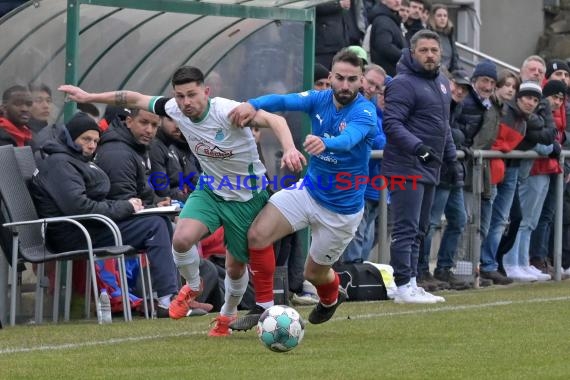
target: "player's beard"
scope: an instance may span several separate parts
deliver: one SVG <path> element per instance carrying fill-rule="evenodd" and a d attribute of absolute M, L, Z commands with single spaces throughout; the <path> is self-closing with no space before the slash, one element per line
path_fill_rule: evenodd
<path fill-rule="evenodd" d="M 357 96 L 358 92 L 352 92 L 348 90 L 341 91 L 335 90 L 334 91 L 334 96 L 337 102 L 343 106 L 348 104 Z"/>

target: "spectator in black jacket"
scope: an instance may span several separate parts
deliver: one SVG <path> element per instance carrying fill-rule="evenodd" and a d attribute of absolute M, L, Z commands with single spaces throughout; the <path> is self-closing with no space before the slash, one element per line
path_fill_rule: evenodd
<path fill-rule="evenodd" d="M 425 27 L 422 21 L 422 14 L 424 11 L 424 0 L 410 0 L 409 13 L 407 21 L 404 25 L 407 31 L 406 32 L 405 37 L 409 44 L 411 37 L 420 30 L 424 29 Z"/>
<path fill-rule="evenodd" d="M 348 38 L 348 33 L 343 14 L 350 9 L 351 4 L 350 0 L 338 0 L 316 6 L 315 54 L 316 62 L 321 64 L 329 70 L 331 69 L 332 61 L 335 54 L 343 48 L 349 45 Z"/>
<path fill-rule="evenodd" d="M 44 145 L 45 159 L 38 161 L 38 171 L 34 176 L 32 182 L 32 193 L 41 217 L 52 217 L 82 214 L 100 214 L 110 217 L 118 224 L 124 243 L 140 250 L 145 250 L 149 258 L 153 287 L 158 295 L 158 315 L 167 317 L 170 298 L 178 292 L 177 279 L 177 271 L 171 253 L 171 244 L 172 228 L 169 220 L 160 216 L 133 216 L 134 212 L 143 209 L 143 204 L 140 198 L 131 196 L 113 200 L 108 198 L 111 185 L 109 178 L 91 159 L 98 145 L 100 133 L 97 123 L 90 117 L 83 113 L 78 113 L 69 121 L 56 140 L 52 140 Z M 47 231 L 47 241 L 54 249 L 63 251 L 84 248 L 85 240 L 80 230 L 67 224 L 50 224 Z M 115 239 L 107 228 L 96 222 L 82 222 L 90 233 L 94 247 L 112 245 Z M 111 294 L 113 300 L 119 301 L 121 294 Z"/>
<path fill-rule="evenodd" d="M 345 30 L 348 46 L 353 45 L 362 45 L 362 41 L 366 30 L 367 24 L 366 9 L 363 0 L 350 0 L 348 9 L 343 12 L 343 18 L 345 25 Z"/>
<path fill-rule="evenodd" d="M 199 163 L 190 150 L 188 144 L 182 135 L 176 123 L 167 116 L 161 117 L 161 124 L 156 136 L 150 146 L 150 163 L 153 173 L 165 173 L 168 177 L 169 181 L 164 184 L 164 187 L 155 186 L 154 190 L 157 195 L 161 197 L 166 197 L 183 202 L 187 199 L 192 189 L 189 183 L 195 185 L 201 172 Z"/>
<path fill-rule="evenodd" d="M 148 176 L 151 171 L 148 147 L 156 135 L 160 121 L 159 116 L 143 110 L 131 110 L 124 123 L 117 122 L 102 136 L 95 160 L 96 164 L 107 173 L 111 182 L 111 187 L 107 197 L 114 200 L 123 200 L 135 197 L 140 198 L 145 206 L 162 206 L 170 204 L 170 198 L 163 199 L 157 196 L 148 184 Z"/>
<path fill-rule="evenodd" d="M 398 12 L 400 4 L 400 0 L 382 0 L 372 8 L 368 15 L 368 19 L 371 25 L 370 42 L 370 53 L 372 62 L 379 65 L 384 68 L 388 75 L 392 76 L 396 76 L 396 65 L 402 54 L 402 49 L 408 46 L 407 42 L 400 27 L 401 19 Z"/>

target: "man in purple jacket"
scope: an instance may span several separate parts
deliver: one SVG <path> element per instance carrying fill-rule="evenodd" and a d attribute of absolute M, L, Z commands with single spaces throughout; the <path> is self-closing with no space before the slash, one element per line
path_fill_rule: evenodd
<path fill-rule="evenodd" d="M 444 298 L 430 294 L 416 284 L 417 266 L 420 243 L 429 225 L 429 218 L 435 187 L 438 183 L 442 161 L 446 161 L 449 180 L 458 184 L 462 181 L 449 124 L 449 118 L 451 95 L 448 79 L 439 73 L 441 58 L 441 49 L 439 36 L 430 30 L 421 30 L 411 38 L 411 48 L 402 50 L 402 56 L 397 66 L 397 74 L 387 86 L 385 94 L 386 104 L 383 127 L 387 140 L 381 172 L 388 179 L 403 176 L 416 179 L 400 184 L 391 181 L 391 205 L 394 224 L 391 239 L 391 264 L 394 269 L 395 281 L 398 288 L 395 299 L 396 303 L 426 303 L 445 302 Z"/>

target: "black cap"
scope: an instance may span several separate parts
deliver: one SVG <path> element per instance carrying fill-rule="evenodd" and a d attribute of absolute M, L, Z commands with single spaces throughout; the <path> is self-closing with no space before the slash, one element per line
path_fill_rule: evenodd
<path fill-rule="evenodd" d="M 463 85 L 471 86 L 469 75 L 466 71 L 459 69 L 458 70 L 454 70 L 451 74 L 451 78 L 456 84 Z"/>

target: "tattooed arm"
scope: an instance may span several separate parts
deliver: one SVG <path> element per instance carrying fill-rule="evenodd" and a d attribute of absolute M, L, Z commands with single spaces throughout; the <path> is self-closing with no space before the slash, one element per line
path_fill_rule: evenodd
<path fill-rule="evenodd" d="M 137 108 L 147 110 L 150 102 L 153 97 L 136 92 L 123 90 L 99 93 L 89 93 L 81 89 L 81 88 L 70 85 L 62 85 L 57 89 L 60 91 L 65 92 L 69 100 L 81 103 L 100 103 L 118 106 L 128 108 Z"/>

